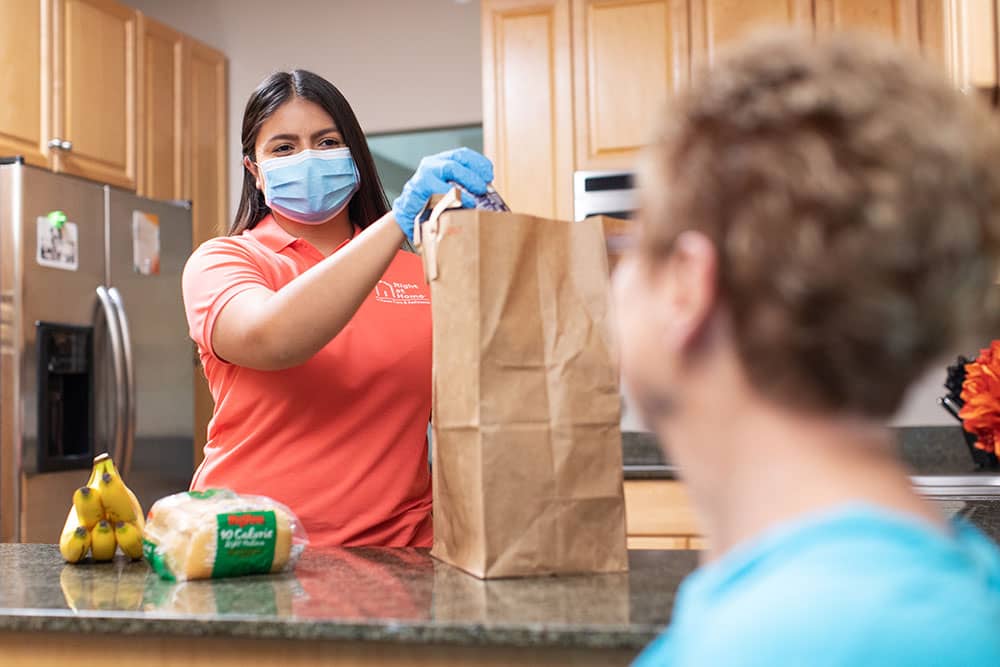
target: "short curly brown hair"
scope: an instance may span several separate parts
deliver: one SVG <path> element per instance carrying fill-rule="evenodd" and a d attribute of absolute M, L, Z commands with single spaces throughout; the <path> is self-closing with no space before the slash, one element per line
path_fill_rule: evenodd
<path fill-rule="evenodd" d="M 995 281 L 1000 263 L 1000 167 L 996 121 L 978 104 L 955 90 L 940 73 L 889 43 L 846 34 L 815 43 L 796 33 L 761 33 L 728 52 L 671 106 L 662 132 L 649 151 L 643 177 L 642 243 L 645 257 L 657 262 L 670 254 L 673 241 L 682 230 L 697 229 L 711 237 L 720 252 L 720 296 L 732 324 L 734 340 L 751 383 L 773 399 L 807 410 L 887 417 L 897 410 L 907 387 L 930 363 L 965 341 L 965 336 L 995 333 L 998 322 Z"/>

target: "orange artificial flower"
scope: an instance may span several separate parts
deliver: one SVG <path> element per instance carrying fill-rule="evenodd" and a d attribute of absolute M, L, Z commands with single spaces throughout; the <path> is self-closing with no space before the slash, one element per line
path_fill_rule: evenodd
<path fill-rule="evenodd" d="M 1000 340 L 994 340 L 988 348 L 982 350 L 976 360 L 966 365 L 966 377 L 963 383 L 961 398 L 965 403 L 959 414 L 965 430 L 977 437 L 976 447 L 1000 456 Z"/>

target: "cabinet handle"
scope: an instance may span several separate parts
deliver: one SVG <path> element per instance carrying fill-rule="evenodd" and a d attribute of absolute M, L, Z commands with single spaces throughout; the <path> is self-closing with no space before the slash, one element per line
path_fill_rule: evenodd
<path fill-rule="evenodd" d="M 71 141 L 54 138 L 49 140 L 47 144 L 48 148 L 56 150 L 71 151 L 73 146 Z"/>

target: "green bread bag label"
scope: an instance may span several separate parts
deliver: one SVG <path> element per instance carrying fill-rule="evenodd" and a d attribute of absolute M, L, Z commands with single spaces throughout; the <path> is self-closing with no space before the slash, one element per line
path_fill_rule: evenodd
<path fill-rule="evenodd" d="M 226 577 L 270 572 L 273 563 L 277 536 L 277 523 L 274 511 L 253 511 L 221 514 L 217 515 L 218 526 L 216 555 L 211 577 Z"/>
<path fill-rule="evenodd" d="M 145 558 L 151 565 L 154 570 L 164 579 L 171 581 L 175 581 L 176 579 L 173 573 L 167 565 L 161 553 L 158 549 L 156 543 L 144 538 L 143 541 L 143 554 Z"/>

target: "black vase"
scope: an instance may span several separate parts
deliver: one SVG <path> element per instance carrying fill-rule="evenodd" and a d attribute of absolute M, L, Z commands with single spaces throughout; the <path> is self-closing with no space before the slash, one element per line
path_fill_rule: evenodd
<path fill-rule="evenodd" d="M 976 447 L 977 437 L 963 429 L 962 433 L 970 453 L 970 455 L 977 470 L 995 470 L 1000 468 L 1000 460 L 995 453 L 991 453 Z"/>

